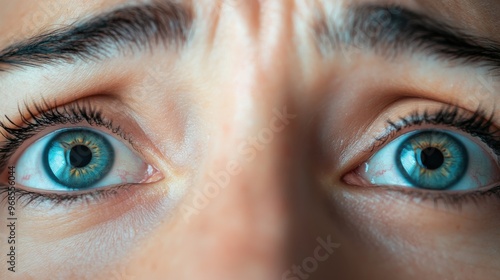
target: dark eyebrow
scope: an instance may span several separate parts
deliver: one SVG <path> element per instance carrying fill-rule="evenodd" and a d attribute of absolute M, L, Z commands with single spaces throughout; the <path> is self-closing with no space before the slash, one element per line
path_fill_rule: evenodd
<path fill-rule="evenodd" d="M 414 53 L 423 53 L 429 55 L 434 55 L 441 59 L 485 67 L 500 75 L 500 44 L 492 40 L 471 35 L 465 31 L 451 26 L 427 16 L 410 11 L 398 6 L 363 5 L 349 9 L 347 16 L 347 25 L 340 27 L 335 25 L 332 19 L 325 18 L 317 23 L 315 30 L 320 50 L 324 53 L 333 49 L 349 51 L 349 48 L 372 49 L 380 54 L 392 57 L 403 51 Z"/>
<path fill-rule="evenodd" d="M 110 56 L 113 51 L 136 50 L 146 49 L 158 44 L 173 44 L 177 46 L 183 45 L 188 38 L 193 20 L 191 10 L 184 6 L 170 1 L 164 0 L 160 3 L 150 4 L 122 8 L 102 15 L 97 16 L 82 22 L 69 25 L 28 39 L 11 45 L 0 52 L 0 72 L 13 67 L 33 67 L 60 62 L 73 62 L 78 59 L 96 59 Z"/>

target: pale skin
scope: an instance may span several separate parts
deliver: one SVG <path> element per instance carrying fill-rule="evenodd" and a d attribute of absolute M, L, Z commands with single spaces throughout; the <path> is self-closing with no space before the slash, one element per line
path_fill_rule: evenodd
<path fill-rule="evenodd" d="M 500 114 L 499 76 L 490 79 L 485 68 L 439 59 L 423 54 L 404 53 L 389 59 L 374 51 L 345 48 L 326 51 L 318 47 L 312 30 L 320 14 L 338 15 L 333 21 L 341 26 L 348 6 L 370 3 L 395 4 L 415 12 L 425 14 L 479 37 L 500 41 L 498 3 L 494 1 L 442 1 L 238 0 L 178 0 L 192 11 L 194 20 L 188 44 L 177 49 L 154 46 L 149 50 L 120 53 L 101 59 L 35 67 L 14 68 L 0 74 L 0 113 L 19 121 L 18 106 L 27 101 L 56 100 L 58 107 L 84 98 L 102 109 L 105 115 L 132 136 L 136 155 L 155 169 L 148 182 L 134 185 L 126 191 L 89 204 L 51 207 L 42 203 L 17 209 L 17 272 L 10 273 L 2 260 L 0 279 L 500 279 L 500 224 L 498 199 L 479 201 L 480 207 L 471 202 L 464 203 L 460 208 L 416 200 L 403 192 L 368 186 L 348 174 L 374 155 L 370 147 L 386 125 L 386 121 L 411 113 L 417 108 L 432 111 L 448 104 L 473 112 L 481 105 L 486 112 Z M 96 0 L 90 1 L 0 1 L 0 50 L 32 36 L 100 14 L 149 1 Z M 24 143 L 8 162 L 14 165 L 22 150 L 36 140 L 32 139 Z M 310 258 L 316 259 L 314 269 L 303 268 Z M 67 125 L 60 125 L 40 132 L 39 137 Z M 317 250 L 328 239 L 336 246 Z M 8 233 L 2 228 L 0 236 L 3 243 Z M 201 192 L 208 200 L 199 199 Z M 492 121 L 500 126 L 500 118 Z"/>

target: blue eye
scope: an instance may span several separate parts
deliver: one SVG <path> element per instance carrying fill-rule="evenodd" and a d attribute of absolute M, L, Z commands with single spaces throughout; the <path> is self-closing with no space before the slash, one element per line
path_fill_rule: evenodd
<path fill-rule="evenodd" d="M 365 180 L 374 185 L 400 186 L 436 190 L 466 190 L 483 187 L 496 182 L 500 179 L 500 174 L 498 164 L 494 159 L 496 157 L 474 141 L 463 135 L 449 131 L 425 130 L 408 133 L 396 139 L 377 152 L 374 156 L 358 169 L 357 173 Z"/>
<path fill-rule="evenodd" d="M 422 188 L 443 190 L 451 187 L 462 178 L 466 169 L 468 161 L 468 156 L 467 151 L 461 142 L 450 134 L 434 131 L 428 131 L 416 134 L 407 138 L 400 146 L 396 155 L 395 161 L 399 170 L 407 179 L 411 183 Z"/>
<path fill-rule="evenodd" d="M 46 172 L 57 182 L 65 186 L 70 186 L 76 189 L 82 189 L 91 186 L 102 179 L 110 170 L 114 163 L 114 151 L 111 145 L 107 139 L 98 133 L 88 130 L 79 129 L 60 132 L 51 139 L 46 147 L 43 157 Z"/>
<path fill-rule="evenodd" d="M 29 146 L 22 154 L 17 162 L 16 167 L 20 184 L 28 188 L 41 189 L 48 191 L 76 191 L 129 183 L 140 183 L 145 181 L 150 174 L 152 167 L 145 163 L 124 144 L 113 137 L 97 130 L 86 128 L 76 128 L 72 129 L 61 129 L 43 137 Z"/>

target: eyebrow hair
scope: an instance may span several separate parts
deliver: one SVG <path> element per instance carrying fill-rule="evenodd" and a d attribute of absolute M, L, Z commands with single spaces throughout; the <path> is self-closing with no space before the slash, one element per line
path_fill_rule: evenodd
<path fill-rule="evenodd" d="M 0 52 L 0 72 L 6 71 L 10 68 L 34 67 L 61 62 L 71 63 L 78 59 L 89 60 L 103 58 L 110 56 L 114 50 L 124 51 L 128 49 L 134 51 L 150 48 L 155 45 L 168 43 L 178 47 L 185 44 L 188 39 L 193 20 L 192 11 L 186 7 L 174 2 L 162 0 L 162 3 L 148 4 L 121 8 L 89 19 L 80 23 L 76 23 L 51 31 L 33 37 L 7 47 Z"/>
<path fill-rule="evenodd" d="M 326 54 L 332 50 L 348 51 L 349 48 L 372 49 L 380 54 L 392 57 L 404 51 L 414 53 L 420 52 L 429 55 L 434 55 L 438 58 L 450 61 L 455 61 L 465 64 L 472 64 L 482 67 L 487 67 L 490 71 L 500 73 L 500 44 L 490 39 L 470 35 L 466 31 L 456 28 L 427 16 L 410 11 L 398 6 L 363 5 L 350 8 L 347 14 L 347 24 L 342 26 L 336 26 L 333 18 L 324 18 L 315 25 L 315 33 L 318 39 L 318 45 L 322 53 Z"/>

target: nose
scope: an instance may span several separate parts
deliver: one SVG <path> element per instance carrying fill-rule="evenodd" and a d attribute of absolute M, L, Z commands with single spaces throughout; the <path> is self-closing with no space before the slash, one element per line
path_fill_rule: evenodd
<path fill-rule="evenodd" d="M 245 111 L 235 102 L 234 110 L 229 110 L 217 117 L 219 125 L 214 128 L 206 158 L 197 171 L 201 176 L 190 188 L 185 198 L 181 201 L 172 215 L 173 219 L 156 230 L 148 245 L 137 258 L 146 260 L 140 267 L 154 272 L 161 279 L 289 279 L 298 272 L 310 279 L 314 279 L 313 271 L 320 261 L 326 259 L 332 248 L 317 247 L 330 241 L 325 239 L 319 243 L 316 239 L 321 236 L 321 224 L 314 218 L 321 215 L 322 209 L 316 205 L 317 198 L 308 167 L 312 159 L 308 157 L 307 137 L 302 137 L 307 128 L 298 108 L 287 94 L 274 94 L 272 98 L 263 98 L 253 92 L 260 92 L 263 96 L 272 92 L 284 93 L 280 83 L 266 82 L 266 88 L 259 87 L 261 76 L 248 91 L 247 98 L 252 105 Z M 319 255 L 309 260 L 308 270 L 294 271 L 292 265 L 297 262 L 300 266 L 304 258 Z M 250 121 L 246 122 L 241 120 L 241 114 Z"/>
<path fill-rule="evenodd" d="M 194 252 L 186 253 L 186 256 L 196 256 L 193 267 L 197 267 L 187 279 L 280 279 L 287 262 L 292 220 L 299 216 L 294 213 L 301 207 L 292 200 L 304 196 L 297 194 L 303 187 L 305 173 L 301 168 L 304 154 L 302 149 L 298 149 L 298 135 L 302 126 L 298 123 L 300 118 L 294 104 L 283 93 L 282 83 L 275 80 L 262 83 L 265 74 L 246 74 L 245 82 L 238 82 L 229 87 L 239 94 L 231 100 L 234 110 L 221 109 L 224 113 L 217 117 L 218 128 L 214 130 L 207 162 L 203 166 L 203 178 L 196 184 L 196 188 L 180 206 L 182 220 L 187 226 L 182 228 L 185 239 L 178 244 L 192 244 Z M 203 272 L 203 276 L 196 275 L 196 271 Z"/>
<path fill-rule="evenodd" d="M 290 211 L 290 194 L 300 181 L 301 173 L 296 171 L 300 155 L 287 140 L 292 133 L 296 115 L 291 113 L 287 107 L 271 109 L 269 114 L 258 124 L 253 125 L 256 129 L 245 138 L 235 137 L 230 146 L 222 147 L 208 166 L 207 174 L 200 190 L 192 196 L 192 208 L 184 210 L 184 218 L 188 219 L 193 232 L 200 234 L 200 239 L 207 245 L 199 257 L 199 261 L 205 276 L 209 275 L 214 279 L 248 279 L 279 279 L 286 260 L 290 222 L 293 215 Z M 230 134 L 223 133 L 226 141 L 231 138 Z"/>
<path fill-rule="evenodd" d="M 257 52 L 254 47 L 247 50 L 235 40 L 231 43 L 232 49 L 238 49 L 238 61 L 230 79 L 222 84 L 218 84 L 219 94 L 209 105 L 213 113 L 210 122 L 217 124 L 211 128 L 209 149 L 196 172 L 203 175 L 191 185 L 189 192 L 176 208 L 172 221 L 162 225 L 141 254 L 146 260 L 141 267 L 156 274 L 159 279 L 315 279 L 319 263 L 325 261 L 335 246 L 325 232 L 323 207 L 318 203 L 318 195 L 309 168 L 311 161 L 307 140 L 307 113 L 295 101 L 288 73 L 294 58 L 286 56 L 287 51 L 279 49 L 291 44 L 284 42 L 279 44 L 274 40 L 269 40 L 270 46 L 262 42 L 263 49 Z M 289 63 L 273 63 L 271 57 Z M 281 30 L 275 34 L 289 34 L 289 30 Z"/>
<path fill-rule="evenodd" d="M 255 77 L 249 88 L 230 87 L 241 95 L 229 101 L 234 104 L 215 117 L 218 124 L 213 130 L 206 160 L 201 162 L 197 172 L 202 175 L 190 188 L 189 192 L 172 213 L 172 222 L 165 223 L 157 230 L 148 247 L 142 254 L 150 271 L 155 271 L 159 279 L 321 279 L 320 264 L 328 266 L 324 263 L 338 246 L 328 234 L 326 215 L 310 167 L 314 160 L 309 153 L 307 113 L 296 104 L 281 83 L 276 81 L 260 82 L 265 77 Z M 251 103 L 240 107 L 241 100 Z"/>

